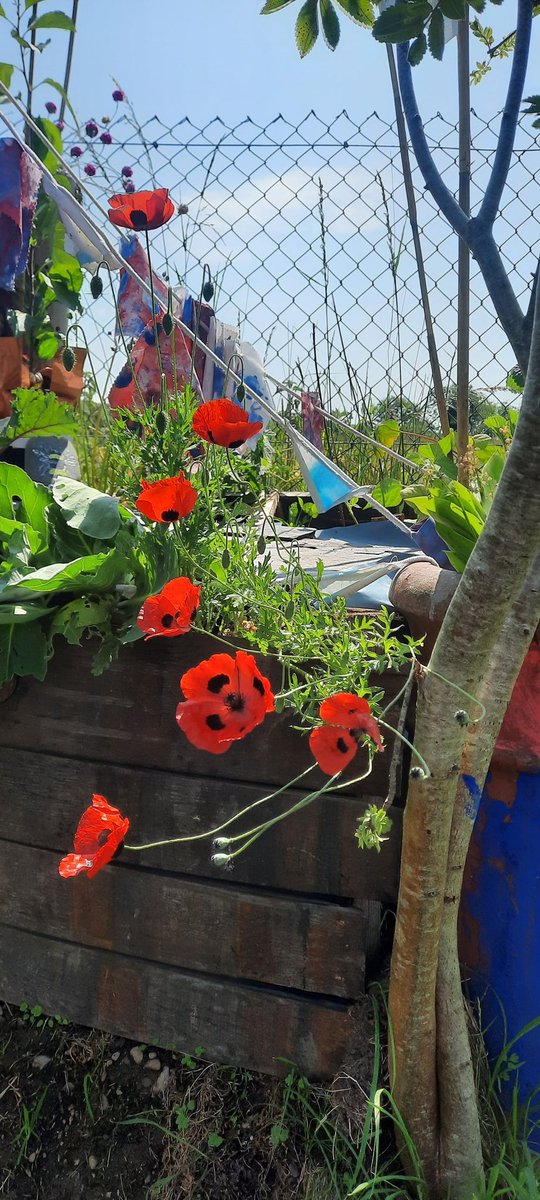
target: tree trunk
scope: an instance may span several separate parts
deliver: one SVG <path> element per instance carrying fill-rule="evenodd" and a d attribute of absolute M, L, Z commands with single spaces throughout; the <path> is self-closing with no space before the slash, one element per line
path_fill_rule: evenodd
<path fill-rule="evenodd" d="M 530 359 L 520 416 L 501 481 L 483 531 L 448 610 L 429 667 L 419 684 L 415 745 L 432 770 L 430 778 L 411 778 L 405 815 L 401 881 L 390 985 L 390 1014 L 393 1036 L 393 1096 L 424 1165 L 429 1196 L 440 1196 L 443 1176 L 452 1173 L 450 1196 L 471 1196 L 483 1170 L 470 1054 L 459 1055 L 459 1089 L 469 1100 L 460 1114 L 453 1110 L 450 1121 L 450 1097 L 445 1090 L 449 1119 L 443 1129 L 460 1155 L 455 1167 L 442 1143 L 441 1094 L 438 1078 L 438 1017 L 454 1020 L 459 974 L 456 949 L 447 948 L 437 986 L 453 817 L 459 789 L 463 807 L 463 764 L 472 766 L 465 800 L 470 809 L 479 798 L 483 779 L 474 775 L 480 764 L 471 748 L 471 734 L 455 715 L 465 708 L 475 720 L 474 699 L 465 700 L 458 688 L 473 697 L 482 694 L 483 685 L 498 658 L 508 653 L 519 666 L 519 654 L 502 640 L 506 620 L 527 577 L 540 537 L 540 495 L 537 483 L 540 471 L 540 306 L 537 300 Z M 490 756 L 513 684 L 510 670 L 507 677 L 501 675 L 497 706 L 487 722 L 482 754 Z M 521 635 L 518 640 L 523 659 L 527 647 Z"/>

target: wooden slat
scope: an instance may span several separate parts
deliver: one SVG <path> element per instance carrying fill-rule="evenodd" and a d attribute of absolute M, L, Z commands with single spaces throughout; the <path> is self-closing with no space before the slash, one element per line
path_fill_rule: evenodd
<path fill-rule="evenodd" d="M 113 950 L 201 973 L 354 999 L 364 990 L 364 952 L 367 930 L 363 911 L 320 902 L 267 896 L 216 884 L 203 884 L 165 874 L 114 864 L 94 879 L 63 880 L 57 873 L 58 856 L 52 852 L 0 841 L 0 921 L 20 928 L 96 948 Z"/>
<path fill-rule="evenodd" d="M 345 1059 L 351 1026 L 348 1008 L 338 1003 L 327 1003 L 278 993 L 258 986 L 232 985 L 218 980 L 206 979 L 118 954 L 73 945 L 0 925 L 0 994 L 9 1003 L 40 1003 L 47 1012 L 58 1012 L 69 1020 L 119 1034 L 133 1040 L 191 1051 L 201 1043 L 209 1059 L 281 1075 L 289 1069 L 279 1058 L 295 1062 L 300 1070 L 315 1079 L 331 1078 Z"/>
<path fill-rule="evenodd" d="M 217 826 L 264 794 L 264 789 L 253 784 L 235 783 L 140 768 L 130 768 L 5 748 L 0 750 L 1 768 L 0 837 L 57 851 L 59 855 L 69 850 L 80 813 L 86 807 L 93 792 L 103 793 L 131 819 L 130 841 L 135 844 L 207 830 Z M 380 853 L 358 849 L 353 833 L 365 804 L 376 798 L 349 799 L 343 792 L 319 798 L 310 807 L 275 826 L 237 859 L 232 875 L 211 866 L 211 843 L 207 841 L 161 847 L 132 856 L 133 863 L 226 882 L 358 900 L 369 899 L 392 903 L 397 897 L 402 815 L 399 809 L 391 808 L 392 830 Z M 269 817 L 283 811 L 298 797 L 285 795 L 257 810 L 238 827 L 248 829 L 267 813 Z"/>
<path fill-rule="evenodd" d="M 140 765 L 224 779 L 283 785 L 313 762 L 307 739 L 291 729 L 288 713 L 272 714 L 242 742 L 236 743 L 222 756 L 214 756 L 192 747 L 175 722 L 175 709 L 180 699 L 179 678 L 185 670 L 216 651 L 216 643 L 203 635 L 191 634 L 164 645 L 139 643 L 127 648 L 105 674 L 95 678 L 90 671 L 92 653 L 89 647 L 70 647 L 59 640 L 44 683 L 22 679 L 13 694 L 0 707 L 0 745 L 71 755 L 123 765 Z M 376 754 L 372 775 L 357 791 L 385 797 L 391 750 L 391 738 L 385 754 Z M 375 681 L 391 695 L 395 695 L 403 680 L 395 673 L 387 673 Z M 279 677 L 274 659 L 261 664 L 278 689 Z M 351 778 L 360 773 L 367 758 L 361 753 L 348 770 Z M 325 777 L 316 769 L 311 778 L 322 784 Z"/>

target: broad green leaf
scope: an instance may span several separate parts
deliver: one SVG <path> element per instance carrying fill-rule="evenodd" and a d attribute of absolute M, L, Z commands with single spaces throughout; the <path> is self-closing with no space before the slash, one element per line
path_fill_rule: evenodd
<path fill-rule="evenodd" d="M 59 401 L 53 393 L 46 393 L 38 388 L 20 389 L 15 390 L 11 416 L 6 427 L 0 433 L 0 444 L 9 442 L 21 437 L 45 436 L 66 437 L 71 436 L 76 425 L 76 416 L 72 405 Z"/>
<path fill-rule="evenodd" d="M 41 28 L 54 29 L 60 29 L 70 31 L 75 31 L 75 23 L 67 14 L 60 11 L 51 11 L 38 16 L 28 24 L 28 30 L 36 30 Z"/>
<path fill-rule="evenodd" d="M 63 86 L 57 81 L 51 78 L 44 78 L 43 83 L 53 88 L 61 97 L 71 114 L 76 125 L 78 124 L 78 118 L 76 113 Z"/>
<path fill-rule="evenodd" d="M 486 0 L 469 0 L 470 7 L 475 11 L 480 14 L 485 10 Z"/>
<path fill-rule="evenodd" d="M 398 421 L 394 419 L 389 419 L 376 427 L 375 438 L 380 443 L 388 448 L 392 448 L 400 436 L 400 429 Z"/>
<path fill-rule="evenodd" d="M 502 429 L 507 429 L 509 425 L 508 418 L 500 414 L 492 414 L 486 418 L 483 423 L 485 427 L 491 430 L 498 431 Z"/>
<path fill-rule="evenodd" d="M 112 540 L 120 527 L 119 501 L 114 497 L 98 491 L 81 482 L 68 478 L 61 477 L 55 480 L 52 490 L 54 499 L 63 512 L 67 525 L 94 539 Z"/>
<path fill-rule="evenodd" d="M 443 59 L 445 45 L 444 34 L 444 19 L 440 9 L 438 7 L 434 12 L 429 24 L 428 31 L 428 45 L 432 57 L 439 61 Z"/>
<path fill-rule="evenodd" d="M 0 462 L 0 515 L 18 521 L 29 524 L 32 528 L 43 534 L 46 542 L 48 538 L 48 530 L 45 514 L 50 501 L 50 496 L 47 490 L 43 485 L 33 482 L 22 469 L 11 464 Z"/>
<path fill-rule="evenodd" d="M 402 491 L 400 483 L 392 477 L 388 477 L 382 479 L 378 485 L 372 489 L 373 497 L 386 507 L 391 508 L 398 507 L 402 499 Z"/>
<path fill-rule="evenodd" d="M 0 578 L 0 600 L 7 600 L 23 598 L 28 594 L 38 593 L 49 594 L 61 591 L 96 592 L 109 590 L 121 579 L 126 567 L 126 560 L 113 549 L 106 553 L 84 556 L 70 563 L 54 563 L 35 571 L 27 572 L 12 570 L 7 578 Z"/>
<path fill-rule="evenodd" d="M 5 18 L 6 15 L 5 10 L 1 4 L 0 5 L 0 18 Z"/>
<path fill-rule="evenodd" d="M 282 9 L 294 1 L 292 0 L 266 0 L 266 1 L 261 10 L 261 15 L 265 15 Z"/>
<path fill-rule="evenodd" d="M 425 55 L 427 47 L 427 42 L 426 35 L 422 32 L 411 44 L 408 53 L 408 61 L 413 66 L 419 65 Z"/>
<path fill-rule="evenodd" d="M 373 6 L 369 0 L 336 0 L 336 2 L 343 11 L 355 22 L 363 26 L 373 26 L 374 18 Z"/>
<path fill-rule="evenodd" d="M 94 631 L 102 627 L 109 626 L 111 609 L 110 602 L 102 598 L 93 599 L 85 597 L 71 601 L 56 612 L 51 623 L 49 632 L 51 638 L 57 635 L 62 635 L 70 645 L 80 645 L 82 636 L 90 630 Z"/>
<path fill-rule="evenodd" d="M 320 8 L 321 22 L 324 40 L 329 49 L 333 51 L 339 43 L 340 33 L 340 28 L 339 19 L 331 0 L 319 0 Z"/>
<path fill-rule="evenodd" d="M 40 680 L 45 679 L 48 657 L 48 640 L 39 621 L 32 621 L 25 625 L 15 624 L 0 626 L 0 684 L 5 683 L 15 675 L 22 676 L 32 676 Z"/>
<path fill-rule="evenodd" d="M 38 134 L 32 130 L 30 136 L 30 143 L 31 147 L 47 168 L 55 175 L 58 165 L 56 157 L 48 148 Z M 46 118 L 38 117 L 34 120 L 36 125 L 55 149 L 61 154 L 63 145 L 61 133 L 53 122 Z"/>
<path fill-rule="evenodd" d="M 297 47 L 301 58 L 305 57 L 311 50 L 315 44 L 318 36 L 318 17 L 317 0 L 306 0 L 298 15 L 295 28 L 295 35 Z"/>
<path fill-rule="evenodd" d="M 59 342 L 53 330 L 46 328 L 37 333 L 35 340 L 38 355 L 40 359 L 49 360 L 54 358 L 59 348 Z"/>
<path fill-rule="evenodd" d="M 9 89 L 11 85 L 11 81 L 14 69 L 13 64 L 3 63 L 0 63 L 0 82 Z"/>
<path fill-rule="evenodd" d="M 464 0 L 439 0 L 439 7 L 445 17 L 451 20 L 460 20 L 464 18 L 465 14 L 465 4 Z"/>
<path fill-rule="evenodd" d="M 433 12 L 429 0 L 407 0 L 407 2 L 396 4 L 380 13 L 373 27 L 373 33 L 376 40 L 393 43 L 401 43 L 418 36 L 422 33 L 424 24 Z"/>
<path fill-rule="evenodd" d="M 13 556 L 14 544 L 13 538 L 16 533 L 21 534 L 21 548 L 24 547 L 25 540 L 29 551 L 32 556 L 37 555 L 46 545 L 45 536 L 41 533 L 32 528 L 29 524 L 15 520 L 6 517 L 0 516 L 0 543 L 7 544 L 8 550 L 7 549 L 8 556 Z"/>
<path fill-rule="evenodd" d="M 34 603 L 18 604 L 0 603 L 0 626 L 11 624 L 24 624 L 38 619 L 43 616 L 49 615 L 51 610 L 45 607 Z"/>

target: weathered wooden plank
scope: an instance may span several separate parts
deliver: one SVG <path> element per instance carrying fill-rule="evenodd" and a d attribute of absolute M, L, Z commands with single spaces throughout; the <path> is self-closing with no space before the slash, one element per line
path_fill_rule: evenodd
<path fill-rule="evenodd" d="M 3 748 L 1 754 L 0 837 L 65 853 L 70 847 L 78 818 L 93 792 L 103 793 L 129 817 L 132 824 L 128 840 L 135 844 L 207 830 L 217 826 L 264 794 L 264 788 L 252 784 L 236 783 L 140 768 L 125 768 L 109 764 Z M 211 842 L 207 841 L 160 847 L 132 856 L 134 863 L 189 875 L 318 895 L 395 902 L 398 888 L 402 811 L 391 807 L 392 830 L 380 853 L 358 849 L 353 833 L 365 803 L 376 798 L 349 799 L 344 792 L 319 798 L 308 808 L 276 825 L 235 861 L 234 873 L 225 875 L 211 864 Z M 270 817 L 284 811 L 298 796 L 287 794 L 253 812 L 238 828 L 248 829 L 266 814 Z"/>
<path fill-rule="evenodd" d="M 209 1059 L 282 1076 L 288 1068 L 279 1058 L 295 1062 L 300 1070 L 315 1079 L 331 1079 L 345 1059 L 351 1025 L 348 1007 L 338 1002 L 326 1003 L 255 986 L 235 985 L 193 975 L 115 953 L 78 946 L 0 925 L 0 994 L 9 1004 L 40 1003 L 47 1012 L 58 1012 L 71 1021 L 109 1031 L 137 1041 L 190 1051 L 201 1043 Z"/>
<path fill-rule="evenodd" d="M 341 907 L 329 903 L 271 896 L 213 883 L 199 883 L 160 872 L 144 872 L 135 867 L 114 864 L 91 881 L 84 878 L 66 882 L 57 873 L 58 856 L 53 852 L 0 841 L 0 921 L 20 928 L 88 946 L 117 951 L 192 971 L 353 999 L 364 991 L 364 950 L 367 933 L 365 914 L 358 908 Z"/>
<path fill-rule="evenodd" d="M 176 725 L 175 710 L 180 698 L 179 677 L 188 667 L 215 652 L 216 643 L 200 633 L 169 641 L 168 646 L 142 642 L 129 647 L 104 675 L 97 677 L 90 674 L 91 649 L 71 647 L 60 642 L 43 683 L 22 679 L 13 694 L 0 705 L 0 745 L 46 751 L 125 765 L 139 765 L 231 780 L 238 779 L 282 786 L 313 762 L 307 740 L 291 728 L 288 713 L 268 715 L 263 725 L 219 757 L 194 749 Z M 357 785 L 357 794 L 385 796 L 391 752 L 391 738 L 386 753 L 375 755 L 372 774 L 365 783 Z M 403 679 L 394 672 L 381 676 L 380 685 L 394 696 Z M 365 752 L 359 754 L 349 769 L 349 778 L 360 774 L 367 759 Z M 274 659 L 260 664 L 279 688 L 279 676 Z M 316 768 L 310 779 L 322 784 L 325 777 Z"/>

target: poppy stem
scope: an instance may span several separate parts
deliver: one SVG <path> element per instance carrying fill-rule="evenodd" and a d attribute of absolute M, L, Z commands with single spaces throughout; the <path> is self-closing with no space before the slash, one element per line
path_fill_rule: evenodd
<path fill-rule="evenodd" d="M 295 778 L 289 781 L 279 789 L 257 800 L 240 811 L 219 826 L 208 831 L 199 834 L 166 839 L 139 845 L 130 845 L 124 844 L 124 849 L 132 851 L 142 851 L 168 845 L 197 841 L 212 837 L 218 834 L 256 807 L 275 798 L 295 785 L 303 779 L 315 768 L 317 764 L 313 763 Z"/>
<path fill-rule="evenodd" d="M 204 263 L 203 266 L 201 287 L 197 304 L 195 325 L 193 337 L 191 358 L 190 367 L 189 386 L 192 387 L 194 372 L 194 363 L 197 347 L 201 316 L 201 312 L 204 296 L 203 296 L 205 284 L 205 273 L 208 272 L 208 280 L 211 284 L 211 273 L 208 264 Z"/>
<path fill-rule="evenodd" d="M 381 712 L 377 720 L 382 720 L 386 715 L 397 703 L 405 694 L 410 684 L 413 677 L 416 665 L 416 661 L 413 655 L 413 658 L 407 679 L 404 685 L 400 690 L 385 707 Z"/>
<path fill-rule="evenodd" d="M 339 773 L 331 778 L 320 788 L 304 797 L 284 812 L 253 830 L 246 831 L 243 835 L 238 835 L 234 838 L 229 839 L 231 842 L 240 840 L 242 838 L 249 838 L 238 849 L 234 851 L 228 856 L 231 861 L 246 850 L 264 833 L 271 828 L 296 812 L 306 807 L 322 795 L 331 789 L 334 782 L 338 777 Z"/>
<path fill-rule="evenodd" d="M 471 724 L 475 724 L 480 722 L 486 717 L 486 709 L 482 702 L 467 691 L 445 677 L 445 676 L 434 670 L 428 665 L 418 663 L 417 659 L 413 657 L 413 665 L 418 667 L 421 672 L 429 672 L 469 700 L 480 709 L 480 715 L 472 721 L 471 719 Z"/>
<path fill-rule="evenodd" d="M 425 778 L 430 778 L 432 773 L 424 758 L 409 739 L 398 730 L 380 718 L 376 718 L 379 724 L 390 731 L 404 744 L 408 747 L 420 763 L 425 774 Z"/>

